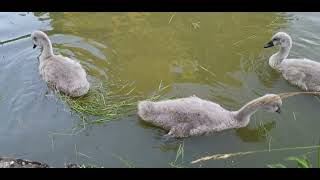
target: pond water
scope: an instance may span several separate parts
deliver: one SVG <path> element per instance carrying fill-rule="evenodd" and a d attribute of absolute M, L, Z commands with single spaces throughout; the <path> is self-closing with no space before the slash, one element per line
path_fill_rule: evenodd
<path fill-rule="evenodd" d="M 319 112 L 320 103 L 317 98 L 306 96 L 298 96 L 284 101 L 283 114 L 258 112 L 254 115 L 248 127 L 235 130 L 230 130 L 208 136 L 187 138 L 176 142 L 167 143 L 162 141 L 162 137 L 166 132 L 158 128 L 142 123 L 135 113 L 107 124 L 87 127 L 86 130 L 76 135 L 56 133 L 73 127 L 79 120 L 60 99 L 46 95 L 47 88 L 45 83 L 41 80 L 38 71 L 38 63 L 39 49 L 33 49 L 30 35 L 33 30 L 44 30 L 52 40 L 55 53 L 78 59 L 87 71 L 90 78 L 103 81 L 119 79 L 134 83 L 135 91 L 147 96 L 157 90 L 160 83 L 169 86 L 164 96 L 184 97 L 194 95 L 214 101 L 226 108 L 234 110 L 240 108 L 244 103 L 267 93 L 276 93 L 300 90 L 289 84 L 276 72 L 269 67 L 268 59 L 277 48 L 264 49 L 263 47 L 276 31 L 286 31 L 292 36 L 294 43 L 289 57 L 304 57 L 320 61 L 320 13 L 100 13 L 0 13 L 0 118 L 0 155 L 40 161 L 55 167 L 61 167 L 66 163 L 81 163 L 107 167 L 126 167 L 130 164 L 136 167 L 172 167 L 168 164 L 175 160 L 177 150 L 182 140 L 184 145 L 184 157 L 175 163 L 190 167 L 268 167 L 265 165 L 281 162 L 288 156 L 303 154 L 313 150 L 297 151 L 275 151 L 254 154 L 222 160 L 209 161 L 192 165 L 191 161 L 206 155 L 224 153 L 314 145 L 319 143 Z M 312 161 L 316 162 L 316 157 L 312 155 Z"/>

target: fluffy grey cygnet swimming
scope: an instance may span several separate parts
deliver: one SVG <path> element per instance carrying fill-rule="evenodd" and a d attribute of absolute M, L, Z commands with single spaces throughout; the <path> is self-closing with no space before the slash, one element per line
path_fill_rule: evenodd
<path fill-rule="evenodd" d="M 85 95 L 89 91 L 90 85 L 87 79 L 87 75 L 80 63 L 67 57 L 59 55 L 54 55 L 51 42 L 47 35 L 41 31 L 34 31 L 31 36 L 34 45 L 33 48 L 39 46 L 42 50 L 41 54 L 39 58 L 39 72 L 44 81 L 51 87 L 63 93 L 72 97 L 77 97 Z"/>
<path fill-rule="evenodd" d="M 218 104 L 213 102 L 201 99 L 195 96 L 171 100 L 166 100 L 157 102 L 145 101 L 140 101 L 138 104 L 138 115 L 145 121 L 169 131 L 168 136 L 179 137 L 197 136 L 234 128 L 239 128 L 247 126 L 250 120 L 250 116 L 258 110 L 261 109 L 270 112 L 276 112 L 280 113 L 280 108 L 282 104 L 281 96 L 274 94 L 267 94 L 249 102 L 237 111 L 230 111 L 225 109 Z"/>
<path fill-rule="evenodd" d="M 283 77 L 290 83 L 300 88 L 305 91 L 320 91 L 320 63 L 315 61 L 310 60 L 305 58 L 297 59 L 287 59 L 290 50 L 292 46 L 292 39 L 287 33 L 283 32 L 278 32 L 272 37 L 271 41 L 266 44 L 263 48 L 267 48 L 279 45 L 280 47 L 279 51 L 271 56 L 269 59 L 269 65 L 274 69 L 282 73 Z"/>

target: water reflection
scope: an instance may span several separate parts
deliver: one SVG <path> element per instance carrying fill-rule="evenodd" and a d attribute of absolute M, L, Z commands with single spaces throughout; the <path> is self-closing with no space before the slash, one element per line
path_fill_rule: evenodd
<path fill-rule="evenodd" d="M 257 128 L 252 128 L 248 127 L 242 128 L 236 130 L 236 134 L 240 137 L 242 141 L 247 142 L 262 142 L 267 140 L 268 135 L 272 129 L 273 129 L 276 127 L 276 123 L 275 121 L 271 121 L 264 124 L 260 124 Z"/>
<path fill-rule="evenodd" d="M 233 72 L 239 69 L 240 62 L 239 53 L 247 60 L 248 52 L 256 57 L 262 49 L 256 44 L 261 44 L 263 39 L 272 33 L 269 32 L 276 27 L 276 23 L 281 23 L 282 18 L 279 14 L 269 13 L 254 14 L 248 13 L 175 13 L 173 17 L 171 13 L 92 13 L 88 14 L 78 13 L 50 13 L 54 29 L 52 33 L 56 32 L 80 37 L 87 41 L 94 40 L 100 44 L 107 45 L 107 48 L 99 49 L 108 59 L 101 63 L 96 62 L 94 58 L 101 59 L 102 56 L 95 56 L 90 58 L 90 64 L 98 65 L 95 69 L 108 74 L 102 77 L 117 76 L 122 79 L 133 81 L 137 81 L 137 88 L 141 91 L 147 92 L 155 88 L 161 80 L 166 84 L 170 84 L 176 82 L 192 82 L 196 83 L 203 82 L 208 79 L 205 83 L 213 79 L 204 72 L 199 71 L 199 64 L 217 75 L 216 79 L 220 79 L 229 85 L 236 85 L 238 80 L 231 77 L 225 74 L 227 72 Z M 254 32 L 254 38 L 250 38 L 248 32 Z M 200 24 L 196 31 L 194 28 L 194 23 Z M 82 55 L 81 59 L 85 59 L 87 55 Z M 269 28 L 262 28 L 258 24 Z M 257 25 L 251 26 L 253 23 L 257 23 Z"/>

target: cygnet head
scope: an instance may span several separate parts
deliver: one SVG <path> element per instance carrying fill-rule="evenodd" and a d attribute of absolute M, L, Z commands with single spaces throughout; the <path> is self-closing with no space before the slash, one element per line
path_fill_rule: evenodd
<path fill-rule="evenodd" d="M 287 48 L 291 48 L 292 44 L 292 40 L 290 36 L 287 33 L 283 32 L 279 32 L 275 34 L 271 39 L 271 41 L 266 44 L 265 44 L 264 48 L 267 48 L 279 45 L 284 48 L 289 47 Z"/>
<path fill-rule="evenodd" d="M 281 111 L 282 101 L 280 96 L 275 94 L 267 94 L 259 98 L 258 102 L 257 102 L 259 106 L 260 106 L 262 110 L 264 110 L 268 112 L 275 112 L 280 113 Z"/>
<path fill-rule="evenodd" d="M 34 45 L 33 48 L 36 48 L 38 46 L 41 48 L 43 48 L 44 45 L 50 44 L 50 41 L 48 37 L 44 32 L 40 31 L 35 31 L 31 34 L 31 38 L 32 40 Z"/>

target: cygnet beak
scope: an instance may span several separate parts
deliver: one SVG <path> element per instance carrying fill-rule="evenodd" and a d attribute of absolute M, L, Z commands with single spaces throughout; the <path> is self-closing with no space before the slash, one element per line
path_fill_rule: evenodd
<path fill-rule="evenodd" d="M 272 41 L 268 42 L 268 43 L 264 45 L 264 49 L 265 48 L 273 47 L 274 46 L 273 41 Z"/>
<path fill-rule="evenodd" d="M 38 46 L 34 44 L 33 49 L 34 49 Z"/>

